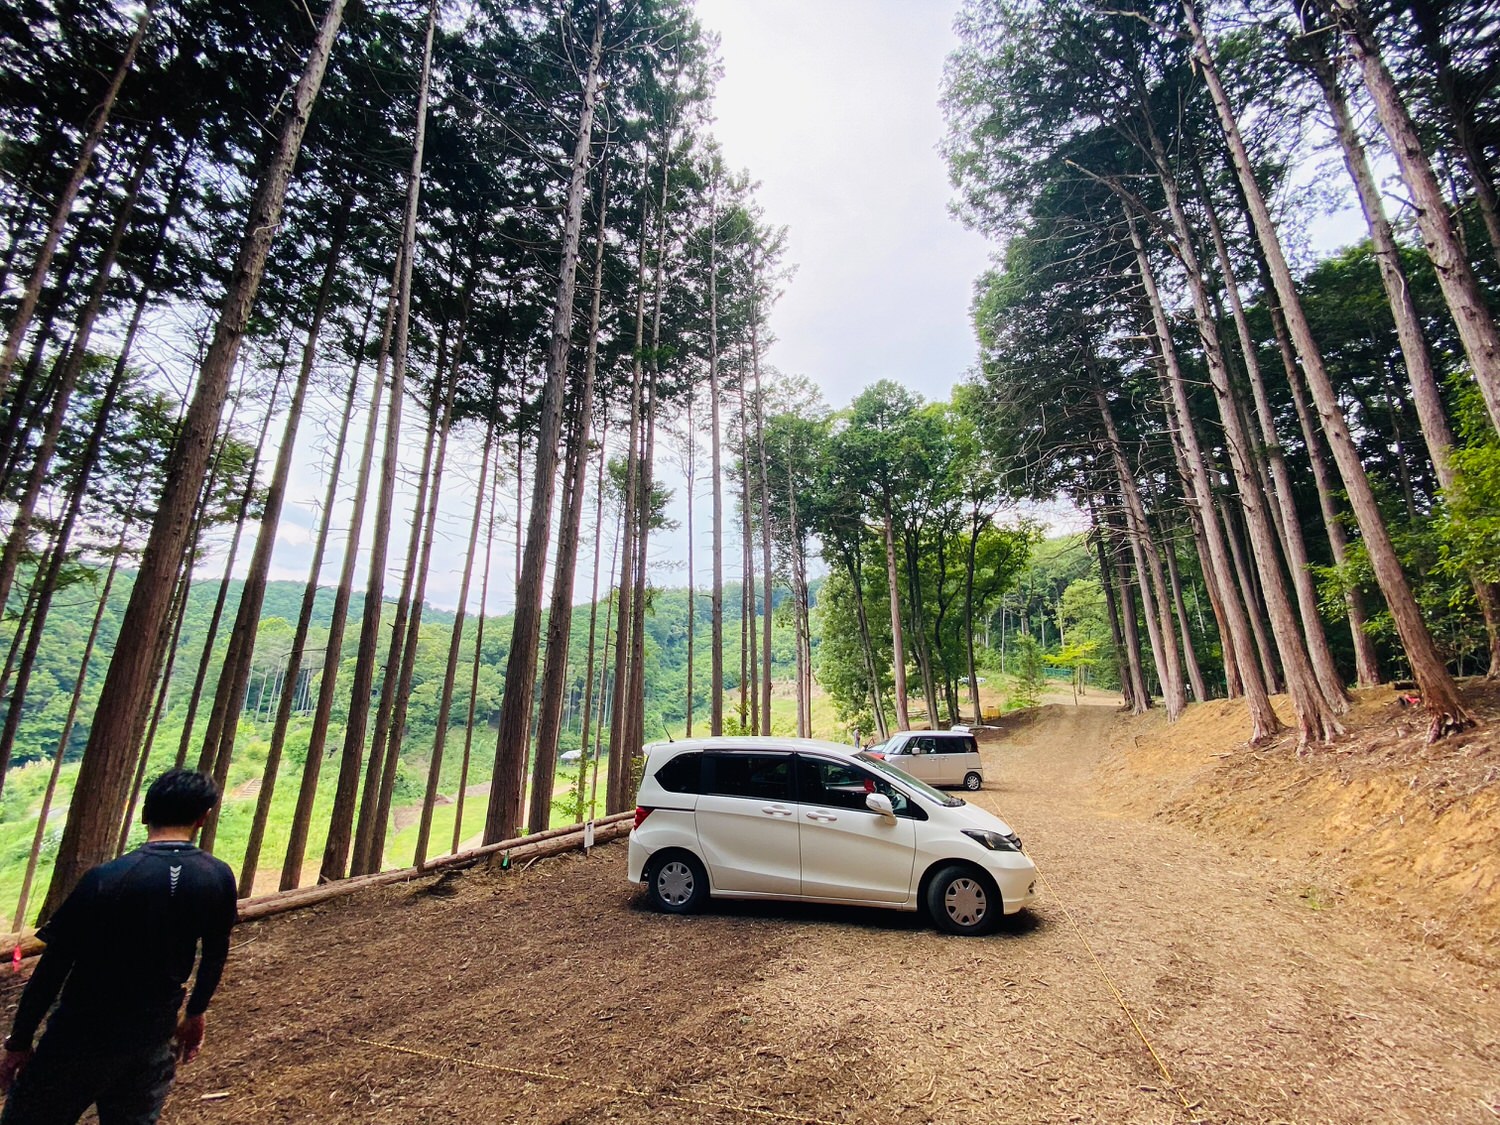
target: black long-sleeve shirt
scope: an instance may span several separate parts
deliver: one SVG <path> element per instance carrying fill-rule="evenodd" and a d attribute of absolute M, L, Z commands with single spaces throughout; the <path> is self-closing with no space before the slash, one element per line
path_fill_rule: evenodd
<path fill-rule="evenodd" d="M 21 998 L 11 1033 L 12 1047 L 29 1045 L 43 1017 L 61 991 L 61 1000 L 50 1025 L 106 1042 L 170 1037 L 201 942 L 202 954 L 186 1013 L 193 1016 L 205 1011 L 219 982 L 227 957 L 230 931 L 236 919 L 236 880 L 226 864 L 187 842 L 150 842 L 110 863 L 92 868 L 38 933 L 47 947 Z"/>

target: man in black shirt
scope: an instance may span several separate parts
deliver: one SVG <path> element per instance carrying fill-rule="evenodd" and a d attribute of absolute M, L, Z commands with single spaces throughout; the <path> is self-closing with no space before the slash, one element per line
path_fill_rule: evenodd
<path fill-rule="evenodd" d="M 228 866 L 191 843 L 218 798 L 217 786 L 206 774 L 173 769 L 150 785 L 143 807 L 148 842 L 117 860 L 92 868 L 38 933 L 47 947 L 22 995 L 0 1065 L 0 1087 L 8 1091 L 0 1125 L 72 1125 L 90 1105 L 97 1105 L 100 1125 L 150 1125 L 158 1120 L 179 1060 L 192 1062 L 204 1042 L 205 1012 L 221 977 L 236 916 L 236 883 Z M 38 1046 L 31 1049 L 36 1030 L 60 991 L 61 999 Z M 202 942 L 195 984 L 180 1023 L 177 1016 Z"/>

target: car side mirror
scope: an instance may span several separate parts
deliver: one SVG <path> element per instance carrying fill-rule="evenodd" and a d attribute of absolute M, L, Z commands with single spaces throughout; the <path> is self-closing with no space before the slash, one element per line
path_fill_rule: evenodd
<path fill-rule="evenodd" d="M 891 800 L 887 795 L 877 792 L 866 794 L 865 804 L 867 808 L 884 816 L 891 817 L 895 816 Z"/>

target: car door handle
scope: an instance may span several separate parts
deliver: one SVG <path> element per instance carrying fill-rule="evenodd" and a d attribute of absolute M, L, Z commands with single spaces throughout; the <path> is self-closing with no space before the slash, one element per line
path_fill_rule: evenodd
<path fill-rule="evenodd" d="M 782 805 L 770 805 L 763 807 L 762 811 L 768 815 L 783 816 L 792 816 L 792 811 L 789 807 Z"/>
<path fill-rule="evenodd" d="M 838 818 L 837 816 L 829 813 L 817 811 L 812 811 L 807 814 L 808 819 L 823 822 L 835 822 Z"/>

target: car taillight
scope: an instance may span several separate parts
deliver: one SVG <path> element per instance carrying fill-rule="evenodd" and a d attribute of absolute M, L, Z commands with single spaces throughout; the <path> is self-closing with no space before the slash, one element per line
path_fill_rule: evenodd
<path fill-rule="evenodd" d="M 654 809 L 651 807 L 637 806 L 635 810 L 634 823 L 634 828 L 639 828 L 647 817 Z"/>

